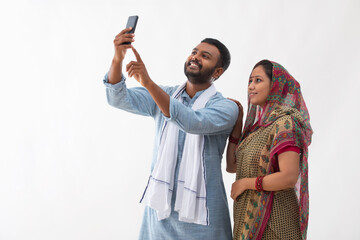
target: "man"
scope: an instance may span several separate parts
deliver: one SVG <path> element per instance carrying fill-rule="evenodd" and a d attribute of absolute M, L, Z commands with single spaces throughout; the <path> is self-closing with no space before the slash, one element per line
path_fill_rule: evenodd
<path fill-rule="evenodd" d="M 160 87 L 150 78 L 141 57 L 132 45 L 122 44 L 126 42 L 134 42 L 134 34 L 127 33 L 131 27 L 120 32 L 114 39 L 115 54 L 108 74 L 104 79 L 109 104 L 113 106 L 135 114 L 151 116 L 155 119 L 157 130 L 151 173 L 141 201 L 146 205 L 139 240 L 169 240 L 174 239 L 189 240 L 193 239 L 220 240 L 232 239 L 231 227 L 225 189 L 223 183 L 221 169 L 221 161 L 226 141 L 238 117 L 238 108 L 235 103 L 223 97 L 220 93 L 216 92 L 213 82 L 220 77 L 230 64 L 230 54 L 226 47 L 216 39 L 206 39 L 194 48 L 185 63 L 184 70 L 187 80 L 183 85 L 175 87 Z M 130 47 L 134 53 L 137 60 L 129 63 L 126 67 L 129 77 L 133 77 L 143 86 L 127 90 L 122 72 L 122 65 L 126 52 Z"/>

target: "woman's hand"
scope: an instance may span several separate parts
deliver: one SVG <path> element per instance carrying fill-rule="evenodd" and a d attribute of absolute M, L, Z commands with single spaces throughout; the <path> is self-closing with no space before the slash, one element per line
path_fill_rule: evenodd
<path fill-rule="evenodd" d="M 232 184 L 231 194 L 231 198 L 235 201 L 239 195 L 241 195 L 245 190 L 249 189 L 248 184 L 248 178 L 244 178 L 236 181 Z"/>

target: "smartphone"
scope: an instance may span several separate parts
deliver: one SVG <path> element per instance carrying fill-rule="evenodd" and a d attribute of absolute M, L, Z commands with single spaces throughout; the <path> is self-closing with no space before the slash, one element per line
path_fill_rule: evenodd
<path fill-rule="evenodd" d="M 126 28 L 132 27 L 132 29 L 128 32 L 126 33 L 134 33 L 136 28 L 137 22 L 139 17 L 137 16 L 129 16 L 128 19 L 127 23 Z M 122 43 L 125 44 L 131 44 L 131 42 L 124 42 L 126 43 Z"/>

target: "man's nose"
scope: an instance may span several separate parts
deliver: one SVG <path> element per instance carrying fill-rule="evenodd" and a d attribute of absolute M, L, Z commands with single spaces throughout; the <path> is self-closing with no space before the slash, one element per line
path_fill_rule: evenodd
<path fill-rule="evenodd" d="M 192 55 L 191 60 L 198 60 L 199 58 L 199 56 L 197 52 L 196 54 Z"/>

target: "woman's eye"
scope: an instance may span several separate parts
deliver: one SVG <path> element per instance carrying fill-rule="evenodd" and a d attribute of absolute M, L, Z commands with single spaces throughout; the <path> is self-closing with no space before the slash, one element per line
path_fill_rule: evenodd
<path fill-rule="evenodd" d="M 261 82 L 261 79 L 256 79 L 257 84 L 259 82 Z"/>

